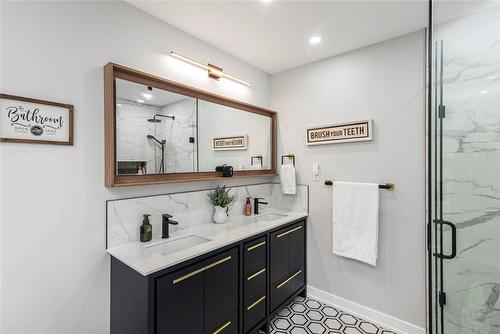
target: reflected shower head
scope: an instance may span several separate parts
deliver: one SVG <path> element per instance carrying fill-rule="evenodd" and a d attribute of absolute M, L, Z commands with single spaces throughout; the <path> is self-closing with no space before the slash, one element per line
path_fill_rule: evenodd
<path fill-rule="evenodd" d="M 151 119 L 146 120 L 151 123 L 160 123 L 163 122 L 156 117 L 159 117 L 168 118 L 174 120 L 175 120 L 175 116 L 173 115 L 169 115 L 155 114 L 153 118 Z"/>
<path fill-rule="evenodd" d="M 166 141 L 164 140 L 161 141 L 157 139 L 157 138 L 152 135 L 147 135 L 147 138 L 153 140 L 159 144 L 162 145 L 164 145 Z"/>

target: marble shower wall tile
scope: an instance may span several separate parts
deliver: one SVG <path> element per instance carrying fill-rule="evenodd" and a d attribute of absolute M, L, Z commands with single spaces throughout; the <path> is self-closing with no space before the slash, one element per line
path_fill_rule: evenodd
<path fill-rule="evenodd" d="M 487 334 L 498 333 L 500 326 L 500 264 L 498 260 L 500 253 L 500 85 L 500 5 L 487 10 L 437 26 L 437 39 L 444 41 L 444 102 L 447 111 L 444 123 L 444 188 L 444 218 L 456 224 L 458 232 L 457 243 L 457 258 L 444 262 L 444 280 L 447 303 L 445 311 L 445 322 L 446 334 Z M 450 231 L 445 231 L 445 249 L 450 249 Z"/>
<path fill-rule="evenodd" d="M 107 201 L 107 248 L 113 248 L 127 243 L 139 241 L 139 229 L 145 213 L 151 214 L 151 222 L 153 226 L 153 238 L 161 238 L 161 217 L 164 212 L 173 215 L 172 219 L 178 221 L 179 225 L 170 227 L 172 231 L 211 223 L 214 209 L 208 201 L 207 196 L 209 190 L 191 192 L 167 194 L 163 195 Z M 262 207 L 263 212 L 270 207 L 285 211 L 308 212 L 308 186 L 302 185 L 297 185 L 297 195 L 283 195 L 279 184 L 268 183 L 262 184 L 232 187 L 231 192 L 237 196 L 229 211 L 229 218 L 243 215 L 244 206 L 247 197 L 261 197 L 270 204 Z"/>

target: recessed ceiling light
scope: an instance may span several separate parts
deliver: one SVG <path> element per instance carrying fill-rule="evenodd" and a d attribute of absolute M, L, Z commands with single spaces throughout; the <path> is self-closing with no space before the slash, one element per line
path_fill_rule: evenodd
<path fill-rule="evenodd" d="M 144 103 L 144 100 L 140 99 L 136 100 L 138 103 Z"/>
<path fill-rule="evenodd" d="M 310 44 L 319 44 L 321 41 L 322 40 L 320 36 L 314 36 L 309 39 Z"/>
<path fill-rule="evenodd" d="M 150 99 L 154 96 L 153 95 L 149 93 L 142 93 L 142 96 L 147 99 L 149 100 Z"/>
<path fill-rule="evenodd" d="M 488 92 L 488 90 L 484 90 L 480 91 L 480 94 L 487 94 Z"/>
<path fill-rule="evenodd" d="M 273 0 L 259 0 L 262 2 L 270 2 Z"/>

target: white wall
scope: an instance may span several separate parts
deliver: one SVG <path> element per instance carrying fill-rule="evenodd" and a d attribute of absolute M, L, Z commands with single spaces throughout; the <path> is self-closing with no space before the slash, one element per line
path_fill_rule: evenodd
<path fill-rule="evenodd" d="M 271 107 L 279 112 L 279 152 L 296 154 L 299 183 L 310 184 L 310 209 L 308 243 L 308 279 L 311 286 L 421 327 L 425 327 L 425 148 L 424 32 L 418 32 L 274 75 L 271 84 Z M 375 182 L 395 182 L 395 192 L 381 191 L 379 260 L 376 268 L 332 254 L 332 189 L 322 182 L 327 178 L 344 181 Z M 328 145 L 309 147 L 305 146 L 305 127 L 322 125 L 373 118 L 375 126 L 375 140 L 371 142 Z M 319 162 L 321 167 L 321 181 L 313 181 L 311 173 L 313 162 Z"/>
<path fill-rule="evenodd" d="M 109 332 L 109 258 L 105 253 L 105 199 L 205 188 L 215 184 L 197 183 L 117 189 L 105 189 L 104 184 L 103 75 L 102 66 L 111 61 L 261 106 L 268 106 L 269 79 L 268 75 L 217 49 L 156 19 L 125 3 L 113 1 L 93 2 L 9 2 L 1 1 L 1 92 L 75 104 L 75 145 L 68 147 L 57 146 L 1 143 L 0 205 L 1 233 L 1 334 L 104 334 Z M 250 88 L 224 81 L 209 80 L 200 70 L 165 56 L 172 49 L 201 60 L 219 64 L 230 72 L 256 83 Z M 231 181 L 240 184 L 248 181 Z"/>

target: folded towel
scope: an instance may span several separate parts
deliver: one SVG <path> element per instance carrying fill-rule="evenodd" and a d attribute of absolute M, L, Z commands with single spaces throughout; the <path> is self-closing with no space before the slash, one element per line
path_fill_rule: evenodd
<path fill-rule="evenodd" d="M 378 223 L 379 201 L 379 193 L 378 184 L 355 183 L 345 182 L 334 182 L 333 187 L 333 253 L 342 256 L 358 260 L 375 266 L 378 254 Z"/>
<path fill-rule="evenodd" d="M 296 194 L 296 186 L 295 167 L 292 165 L 281 165 L 280 172 L 280 177 L 282 193 L 285 194 Z"/>

